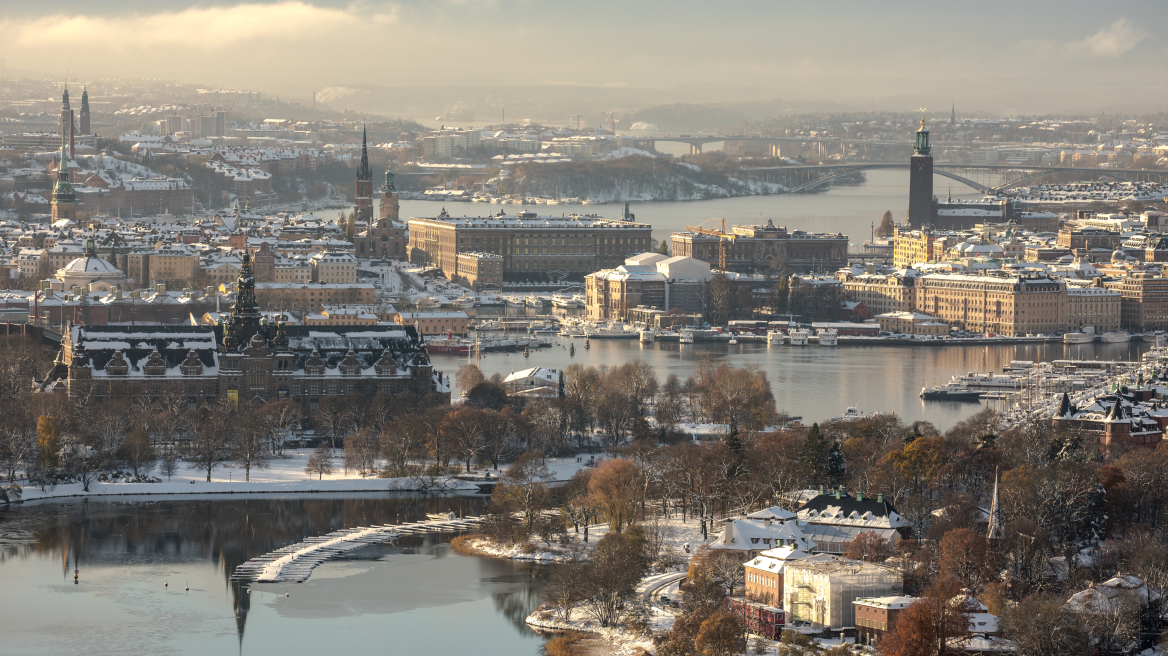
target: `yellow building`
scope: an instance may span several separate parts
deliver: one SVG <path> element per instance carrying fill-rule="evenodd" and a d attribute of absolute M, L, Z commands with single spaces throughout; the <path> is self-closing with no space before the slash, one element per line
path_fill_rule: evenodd
<path fill-rule="evenodd" d="M 358 261 L 352 254 L 347 252 L 328 251 L 315 253 L 310 259 L 313 270 L 313 282 L 331 284 L 351 284 L 357 282 L 357 273 Z"/>
<path fill-rule="evenodd" d="M 911 312 L 915 306 L 916 284 L 919 273 L 914 269 L 906 269 L 890 274 L 865 274 L 855 275 L 849 270 L 845 270 L 836 276 L 842 281 L 848 300 L 862 302 L 874 315 L 892 312 Z"/>
<path fill-rule="evenodd" d="M 949 335 L 949 326 L 935 317 L 915 312 L 891 312 L 878 315 L 873 317 L 880 326 L 881 331 L 902 334 L 933 335 Z"/>
<path fill-rule="evenodd" d="M 166 243 L 158 246 L 155 250 L 151 252 L 148 261 L 150 281 L 179 280 L 191 280 L 199 270 L 200 259 L 198 253 L 187 244 L 179 243 Z"/>
<path fill-rule="evenodd" d="M 966 330 L 1009 336 L 1023 336 L 1030 334 L 1065 332 L 1067 323 L 1067 296 L 1065 282 L 1039 273 L 1017 273 L 994 269 L 983 275 L 953 274 L 928 274 L 918 279 L 916 311 L 929 314 L 941 321 Z"/>
<path fill-rule="evenodd" d="M 1117 291 L 1100 286 L 1093 285 L 1084 287 L 1067 287 L 1067 331 L 1077 331 L 1088 326 L 1095 328 L 1096 333 L 1108 332 L 1118 330 L 1121 324 L 1122 294 Z"/>

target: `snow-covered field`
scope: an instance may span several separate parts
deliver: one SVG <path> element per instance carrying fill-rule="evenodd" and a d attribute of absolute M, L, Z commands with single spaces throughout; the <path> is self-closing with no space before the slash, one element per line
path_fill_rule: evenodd
<path fill-rule="evenodd" d="M 249 481 L 244 481 L 244 472 L 239 468 L 217 467 L 208 483 L 204 471 L 189 469 L 185 462 L 168 482 L 167 477 L 156 470 L 146 473 L 162 479 L 159 483 L 105 483 L 91 482 L 89 492 L 84 492 L 80 483 L 71 483 L 42 489 L 24 486 L 23 500 L 84 496 L 161 494 L 256 493 L 296 493 L 378 491 L 420 491 L 423 483 L 416 478 L 379 478 L 375 476 L 361 477 L 354 471 L 345 472 L 340 454 L 333 458 L 334 472 L 320 477 L 306 474 L 305 469 L 311 449 L 288 450 L 284 457 L 273 458 L 266 469 L 252 469 Z M 575 458 L 548 459 L 548 465 L 557 480 L 565 480 L 584 465 Z M 472 492 L 477 489 L 476 483 L 455 479 L 443 479 L 441 488 L 450 491 Z M 503 473 L 491 471 L 492 478 Z M 481 474 L 487 470 L 473 470 Z"/>

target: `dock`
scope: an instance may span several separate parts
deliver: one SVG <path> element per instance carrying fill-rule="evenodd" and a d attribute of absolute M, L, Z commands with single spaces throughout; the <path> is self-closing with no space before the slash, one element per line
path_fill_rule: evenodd
<path fill-rule="evenodd" d="M 404 535 L 418 535 L 464 531 L 472 528 L 482 521 L 482 517 L 470 516 L 464 518 L 432 520 L 409 523 L 344 529 L 284 547 L 252 559 L 238 566 L 229 579 L 234 582 L 246 583 L 251 582 L 305 582 L 318 565 L 332 558 L 368 545 L 391 542 Z"/>

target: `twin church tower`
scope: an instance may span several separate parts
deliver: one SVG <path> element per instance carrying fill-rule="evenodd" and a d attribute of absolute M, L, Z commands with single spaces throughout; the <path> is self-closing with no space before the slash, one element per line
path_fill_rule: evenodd
<path fill-rule="evenodd" d="M 392 170 L 387 168 L 383 187 L 380 191 L 378 219 L 374 222 L 373 203 L 373 178 L 368 155 L 367 132 L 363 127 L 361 155 L 360 163 L 357 170 L 354 209 L 358 225 L 368 227 L 364 237 L 356 239 L 357 253 L 358 257 L 402 258 L 405 253 L 405 227 L 399 223 L 399 197 Z"/>

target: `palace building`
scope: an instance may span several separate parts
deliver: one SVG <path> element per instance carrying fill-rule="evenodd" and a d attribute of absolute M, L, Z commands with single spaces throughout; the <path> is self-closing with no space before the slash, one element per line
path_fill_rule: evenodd
<path fill-rule="evenodd" d="M 449 401 L 449 390 L 440 372 L 434 371 L 416 328 L 396 324 L 349 326 L 292 326 L 268 323 L 259 312 L 250 257 L 245 253 L 239 279 L 237 300 L 227 321 L 211 326 L 144 324 L 91 326 L 74 324 L 64 332 L 62 348 L 52 372 L 40 386 L 41 391 L 67 394 L 71 398 L 141 397 L 160 398 L 165 395 L 185 399 L 189 410 L 222 397 L 237 404 L 240 400 L 261 403 L 291 398 L 311 412 L 324 396 L 335 395 L 411 394 L 418 398 L 437 394 Z"/>

